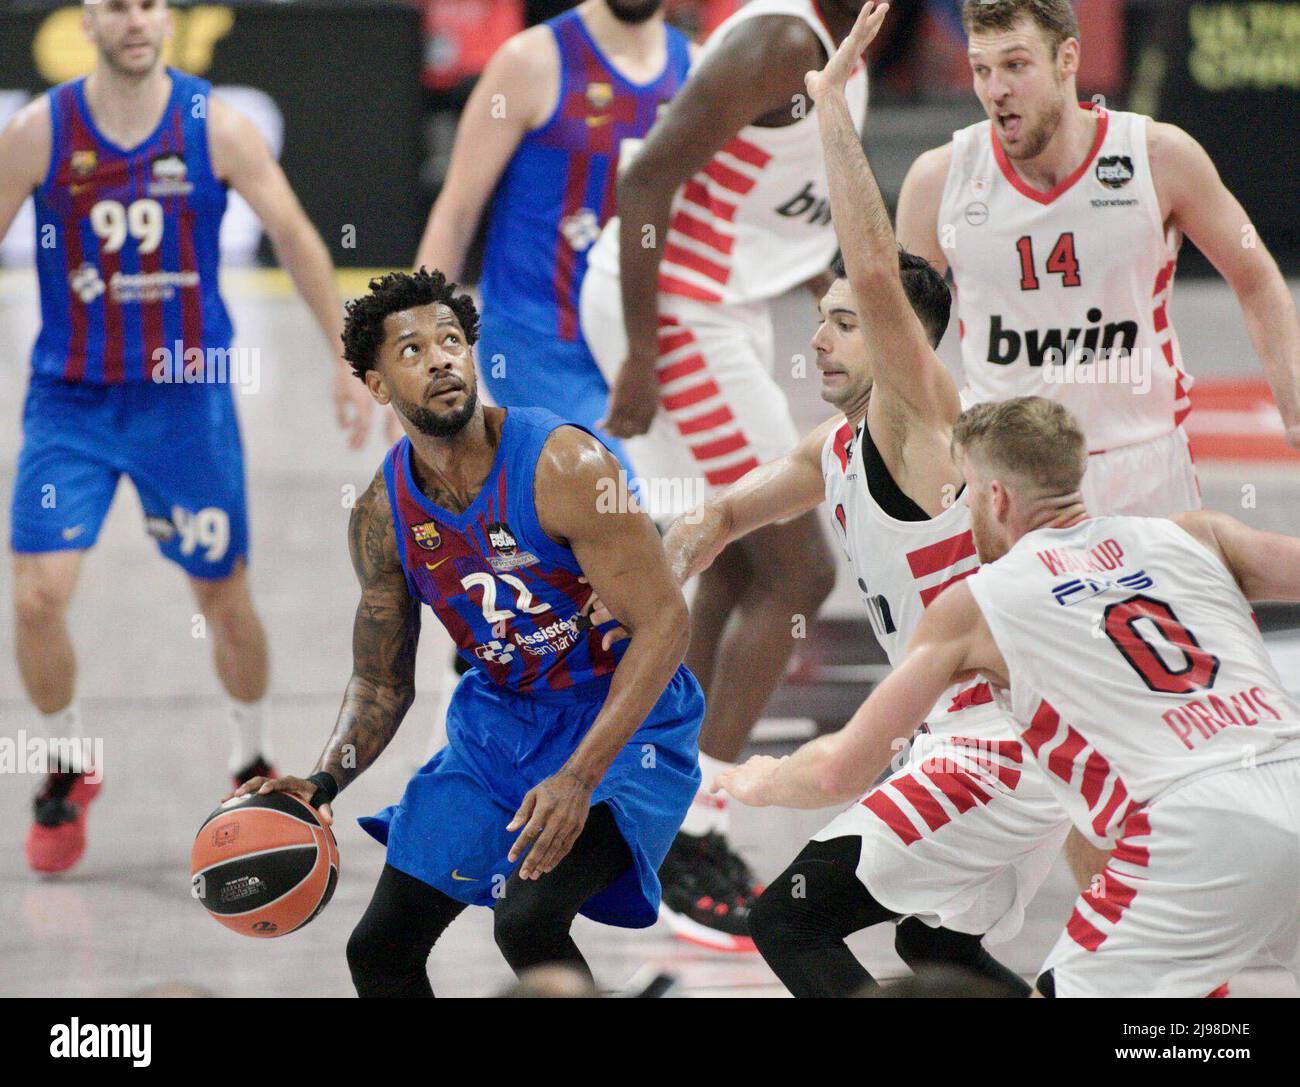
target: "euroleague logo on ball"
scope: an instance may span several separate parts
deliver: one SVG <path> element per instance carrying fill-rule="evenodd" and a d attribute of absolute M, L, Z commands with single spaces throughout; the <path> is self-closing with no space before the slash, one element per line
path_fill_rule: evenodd
<path fill-rule="evenodd" d="M 1111 189 L 1121 189 L 1133 180 L 1135 173 L 1131 158 L 1127 156 L 1107 156 L 1099 159 L 1096 169 L 1096 176 L 1100 183 Z"/>

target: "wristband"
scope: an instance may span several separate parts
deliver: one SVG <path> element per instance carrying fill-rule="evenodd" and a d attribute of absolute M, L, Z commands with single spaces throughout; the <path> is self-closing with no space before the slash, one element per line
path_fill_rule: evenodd
<path fill-rule="evenodd" d="M 309 802 L 311 807 L 318 809 L 323 804 L 332 803 L 339 791 L 339 785 L 332 775 L 325 771 L 321 771 L 309 776 L 307 780 L 316 786 L 316 790 Z"/>

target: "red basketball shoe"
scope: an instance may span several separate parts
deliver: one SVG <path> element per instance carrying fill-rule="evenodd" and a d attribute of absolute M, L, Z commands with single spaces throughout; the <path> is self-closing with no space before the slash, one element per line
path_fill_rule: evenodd
<path fill-rule="evenodd" d="M 81 858 L 86 846 L 86 810 L 101 788 L 101 782 L 88 780 L 85 774 L 54 772 L 49 774 L 34 802 L 35 817 L 26 841 L 25 854 L 30 867 L 36 872 L 53 873 L 69 870 Z"/>

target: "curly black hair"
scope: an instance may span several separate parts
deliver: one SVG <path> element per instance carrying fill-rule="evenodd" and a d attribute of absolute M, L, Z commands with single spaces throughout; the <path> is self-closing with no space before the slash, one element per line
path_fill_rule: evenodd
<path fill-rule="evenodd" d="M 471 347 L 477 342 L 479 318 L 473 300 L 466 294 L 457 294 L 458 284 L 449 282 L 441 271 L 428 272 L 423 267 L 414 273 L 393 272 L 370 280 L 368 294 L 345 303 L 346 315 L 343 334 L 344 357 L 351 365 L 356 376 L 364 382 L 366 373 L 375 366 L 379 349 L 384 341 L 384 321 L 391 314 L 416 307 L 436 303 L 445 304 L 456 317 Z"/>
<path fill-rule="evenodd" d="M 942 340 L 949 324 L 952 299 L 950 289 L 945 279 L 927 259 L 904 250 L 900 245 L 899 250 L 900 274 L 905 292 L 915 312 L 920 319 L 932 346 L 937 347 Z M 842 254 L 837 252 L 831 267 L 832 273 L 838 278 L 846 278 L 847 274 Z"/>

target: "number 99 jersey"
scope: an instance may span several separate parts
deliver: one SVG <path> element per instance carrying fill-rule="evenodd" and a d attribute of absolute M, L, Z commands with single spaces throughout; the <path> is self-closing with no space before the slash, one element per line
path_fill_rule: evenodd
<path fill-rule="evenodd" d="M 1112 846 L 1129 815 L 1194 778 L 1300 757 L 1300 709 L 1286 692 L 1268 656 L 1249 605 L 1229 571 L 1215 555 L 1172 521 L 1157 518 L 1099 517 L 1062 529 L 1041 529 L 1027 534 L 1002 558 L 966 579 L 1009 669 L 1011 711 L 1025 745 L 1034 753 L 1080 830 L 1102 847 Z"/>
<path fill-rule="evenodd" d="M 131 150 L 119 147 L 97 130 L 87 105 L 83 78 L 51 89 L 52 155 L 47 177 L 35 193 L 42 327 L 31 356 L 35 374 L 68 381 L 109 384 L 148 380 L 159 362 L 174 359 L 179 367 L 187 350 L 228 350 L 232 334 L 231 322 L 218 290 L 219 232 L 227 201 L 226 187 L 215 176 L 209 159 L 207 121 L 210 84 L 170 68 L 171 97 L 153 133 Z"/>

